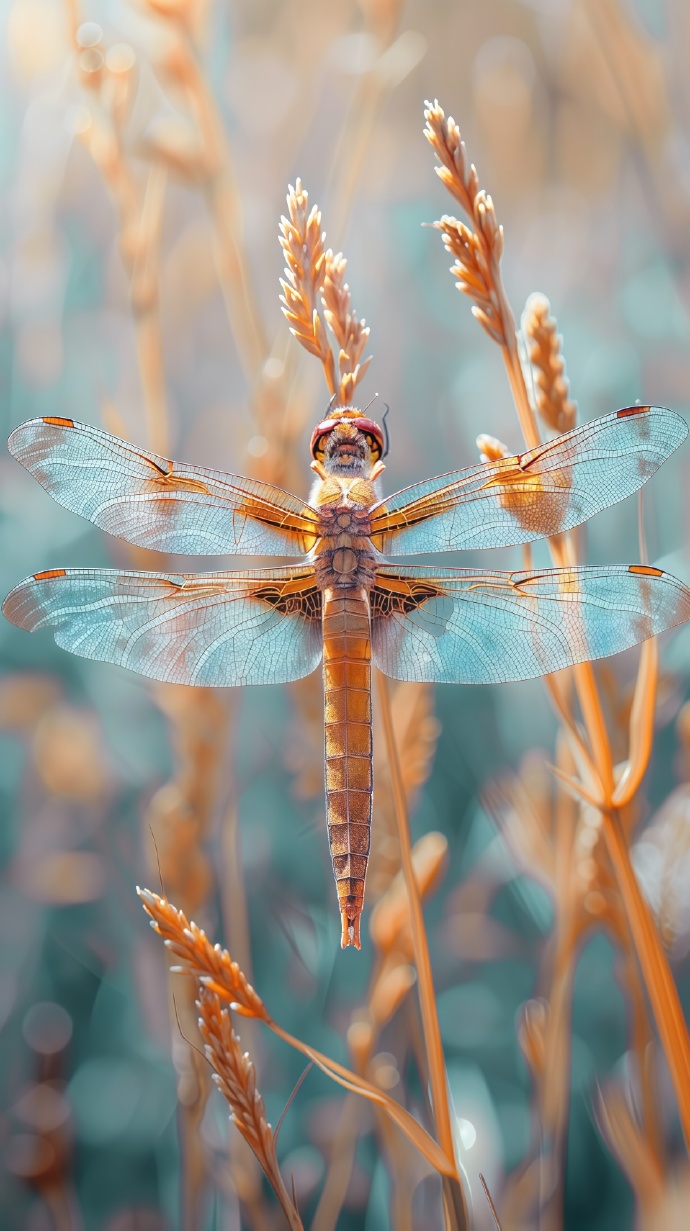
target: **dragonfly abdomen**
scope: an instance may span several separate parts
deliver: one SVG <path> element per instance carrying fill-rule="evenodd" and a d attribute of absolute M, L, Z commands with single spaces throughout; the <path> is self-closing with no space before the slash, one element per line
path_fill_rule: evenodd
<path fill-rule="evenodd" d="M 366 591 L 361 589 L 328 587 L 323 594 L 325 725 L 325 779 L 329 840 L 342 920 L 342 946 L 360 947 L 360 924 L 370 843 L 373 783 L 371 705 L 371 651 L 369 606 Z"/>

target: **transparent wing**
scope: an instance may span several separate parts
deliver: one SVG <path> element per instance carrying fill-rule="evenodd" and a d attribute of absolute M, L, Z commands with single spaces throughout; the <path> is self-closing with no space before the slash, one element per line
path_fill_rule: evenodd
<path fill-rule="evenodd" d="M 432 572 L 422 567 L 380 568 L 371 595 L 372 621 L 372 654 L 375 664 L 386 674 L 401 680 L 461 683 L 495 683 L 537 677 L 578 663 L 609 656 L 690 618 L 690 590 L 672 576 L 647 565 L 596 568 L 584 567 L 527 572 L 496 572 L 450 569 Z"/>
<path fill-rule="evenodd" d="M 678 415 L 661 407 L 632 407 L 590 422 L 526 453 L 433 478 L 400 491 L 381 502 L 372 515 L 372 539 L 385 556 L 514 545 L 568 530 L 639 489 L 687 436 L 687 425 Z"/>
<path fill-rule="evenodd" d="M 302 501 L 272 485 L 207 469 L 176 463 L 129 444 L 98 429 L 63 418 L 36 418 L 21 425 L 9 436 L 8 449 L 58 502 L 109 532 L 137 545 L 162 551 L 186 554 L 265 554 L 289 556 L 305 555 L 314 544 L 316 512 Z"/>
<path fill-rule="evenodd" d="M 310 673 L 320 662 L 322 642 L 320 593 L 314 583 L 313 569 L 285 568 L 244 572 L 173 575 L 93 569 L 53 570 L 27 578 L 8 595 L 1 610 L 10 621 L 29 632 L 50 627 L 59 646 L 78 655 L 120 665 L 155 679 L 178 684 L 218 686 L 275 683 L 298 679 Z"/>

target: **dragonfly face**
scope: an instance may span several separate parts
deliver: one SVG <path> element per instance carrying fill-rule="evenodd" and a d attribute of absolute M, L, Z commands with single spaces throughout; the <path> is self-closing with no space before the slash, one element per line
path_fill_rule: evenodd
<path fill-rule="evenodd" d="M 330 418 L 317 425 L 312 435 L 310 448 L 314 461 L 321 464 L 331 474 L 356 474 L 363 478 L 371 478 L 373 469 L 382 457 L 384 450 L 384 435 L 378 424 L 362 415 L 356 408 L 345 407 L 334 410 Z"/>
<path fill-rule="evenodd" d="M 323 660 L 327 821 L 342 922 L 342 945 L 359 947 L 372 808 L 371 664 L 396 679 L 456 683 L 482 683 L 526 679 L 618 652 L 690 617 L 690 591 L 673 577 L 645 564 L 507 572 L 394 564 L 388 557 L 471 548 L 506 546 L 562 533 L 639 489 L 687 435 L 686 423 L 667 409 L 635 406 L 587 424 L 525 453 L 427 479 L 382 500 L 377 490 L 385 444 L 381 428 L 356 408 L 338 408 L 313 431 L 311 449 L 316 480 L 308 503 L 266 483 L 170 461 L 67 418 L 34 419 L 14 430 L 8 448 L 58 502 L 133 544 L 171 553 L 299 556 L 298 564 L 259 570 L 182 574 L 90 569 L 53 569 L 30 576 L 9 594 L 2 608 L 8 619 L 29 632 L 50 627 L 60 647 L 168 682 L 219 687 L 291 681 L 308 674 Z"/>

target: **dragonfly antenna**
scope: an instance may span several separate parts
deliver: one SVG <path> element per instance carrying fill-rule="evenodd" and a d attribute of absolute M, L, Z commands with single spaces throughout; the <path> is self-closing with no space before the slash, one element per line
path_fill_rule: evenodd
<path fill-rule="evenodd" d="M 384 432 L 385 442 L 384 450 L 382 455 L 382 459 L 388 455 L 390 447 L 390 441 L 389 432 L 386 421 L 388 415 L 390 410 L 390 406 L 384 403 L 385 409 L 382 419 L 382 427 Z"/>

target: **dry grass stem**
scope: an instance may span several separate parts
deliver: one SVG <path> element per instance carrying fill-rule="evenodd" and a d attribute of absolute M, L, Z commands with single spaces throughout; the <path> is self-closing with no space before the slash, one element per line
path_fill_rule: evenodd
<path fill-rule="evenodd" d="M 232 1120 L 256 1156 L 285 1214 L 288 1224 L 293 1231 L 302 1231 L 303 1224 L 283 1182 L 277 1159 L 274 1135 L 267 1119 L 262 1098 L 256 1087 L 255 1070 L 248 1053 L 243 1051 L 239 1040 L 233 1029 L 229 1011 L 223 1008 L 217 994 L 203 989 L 197 1004 L 200 1012 L 199 1027 L 205 1046 L 206 1055 L 214 1071 L 214 1080 L 230 1107 Z"/>
<path fill-rule="evenodd" d="M 548 299 L 540 293 L 534 293 L 528 299 L 521 321 L 522 331 L 527 343 L 529 357 L 536 384 L 536 408 L 544 424 L 555 433 L 565 433 L 575 426 L 577 414 L 576 404 L 569 398 L 569 383 L 565 374 L 565 363 L 562 353 L 562 339 L 557 330 L 557 324 L 551 313 L 551 307 Z"/>
<path fill-rule="evenodd" d="M 595 1107 L 597 1123 L 602 1136 L 627 1177 L 642 1210 L 652 1209 L 661 1203 L 666 1187 L 665 1177 L 658 1160 L 650 1150 L 646 1136 L 641 1126 L 636 1120 L 621 1086 L 612 1083 L 603 1089 L 599 1089 Z"/>
<path fill-rule="evenodd" d="M 686 1145 L 690 1148 L 690 1041 L 680 1001 L 658 933 L 634 873 L 618 807 L 620 797 L 629 801 L 628 785 L 640 783 L 651 747 L 648 734 L 655 680 L 653 658 L 649 654 L 641 660 L 641 696 L 637 711 L 645 715 L 641 737 L 629 753 L 630 771 L 620 796 L 615 795 L 615 771 L 609 735 L 592 664 L 587 662 L 571 669 L 587 736 L 587 755 L 591 763 L 590 778 L 599 782 L 601 794 L 599 802 L 604 840 L 674 1085 Z M 500 256 L 502 237 L 495 243 L 500 231 L 493 220 L 486 226 L 486 198 L 478 188 L 478 176 L 473 166 L 468 166 L 466 152 L 456 125 L 437 104 L 427 107 L 425 135 L 442 163 L 437 171 L 444 184 L 469 216 L 474 228 L 471 241 L 459 225 L 441 225 L 447 247 L 456 242 L 456 274 L 471 295 L 473 287 L 481 297 L 474 302 L 481 315 L 488 300 L 500 310 L 502 328 L 489 330 L 499 343 L 526 444 L 531 447 L 539 443 L 539 436 L 515 342 L 513 317 L 502 285 L 499 260 L 491 261 L 492 251 Z M 576 561 L 575 538 L 571 534 L 549 541 L 555 565 L 568 565 Z"/>
<path fill-rule="evenodd" d="M 455 1159 L 455 1150 L 448 1097 L 446 1073 L 428 945 L 420 897 L 413 866 L 406 801 L 392 721 L 386 677 L 376 671 L 377 687 L 390 765 L 392 790 L 395 803 L 402 867 L 408 895 L 415 964 L 417 971 L 421 1013 L 430 1080 L 432 1106 L 441 1148 L 452 1166 L 453 1194 L 456 1216 L 461 1206 L 462 1218 L 459 1227 L 469 1227 L 469 1217 Z M 446 1217 L 452 1217 L 446 1192 Z"/>
<path fill-rule="evenodd" d="M 396 948 L 406 950 L 406 937 L 410 936 L 411 916 L 411 903 L 405 877 L 402 870 L 397 873 L 371 913 L 369 929 L 372 940 L 383 955 Z M 444 834 L 431 832 L 423 836 L 415 845 L 411 852 L 411 862 L 418 895 L 422 899 L 432 892 L 441 878 L 447 864 L 448 844 Z"/>
<path fill-rule="evenodd" d="M 104 55 L 103 45 L 90 43 L 78 56 L 76 70 L 88 102 L 88 122 L 83 125 L 79 135 L 100 173 L 114 203 L 118 218 L 120 254 L 129 280 L 130 304 L 136 327 L 137 346 L 149 440 L 153 449 L 166 455 L 169 451 L 169 441 L 158 296 L 159 252 L 167 174 L 162 166 L 151 166 L 143 196 L 127 156 L 124 129 L 132 96 L 132 77 L 135 60 L 133 53 L 128 72 L 121 72 L 115 62 Z M 73 36 L 76 48 L 80 46 L 80 29 L 75 14 Z"/>
<path fill-rule="evenodd" d="M 483 1175 L 480 1173 L 479 1177 L 485 1197 L 489 1206 L 492 1217 L 497 1231 L 502 1231 L 500 1222 L 497 1211 L 486 1182 Z"/>
<path fill-rule="evenodd" d="M 186 140 L 176 133 L 173 140 L 159 141 L 152 153 L 204 192 L 212 227 L 217 272 L 231 330 L 236 342 L 237 354 L 249 388 L 254 388 L 268 354 L 268 345 L 249 270 L 243 240 L 242 207 L 234 169 L 221 118 L 200 64 L 200 53 L 190 26 L 186 28 L 180 21 L 180 7 L 162 4 L 157 11 L 168 33 L 166 50 L 157 67 L 160 75 L 184 103 L 192 138 Z"/>
<path fill-rule="evenodd" d="M 456 1166 L 417 1121 L 401 1106 L 371 1083 L 289 1033 L 269 1016 L 262 1001 L 226 950 L 209 942 L 204 932 L 167 901 L 151 891 L 139 888 L 138 892 L 145 910 L 150 915 L 153 928 L 161 936 L 170 952 L 181 961 L 182 965 L 172 970 L 192 974 L 200 987 L 212 992 L 235 1013 L 262 1021 L 280 1038 L 301 1053 L 346 1090 L 360 1094 L 385 1111 L 432 1166 L 443 1176 L 453 1177 Z"/>

